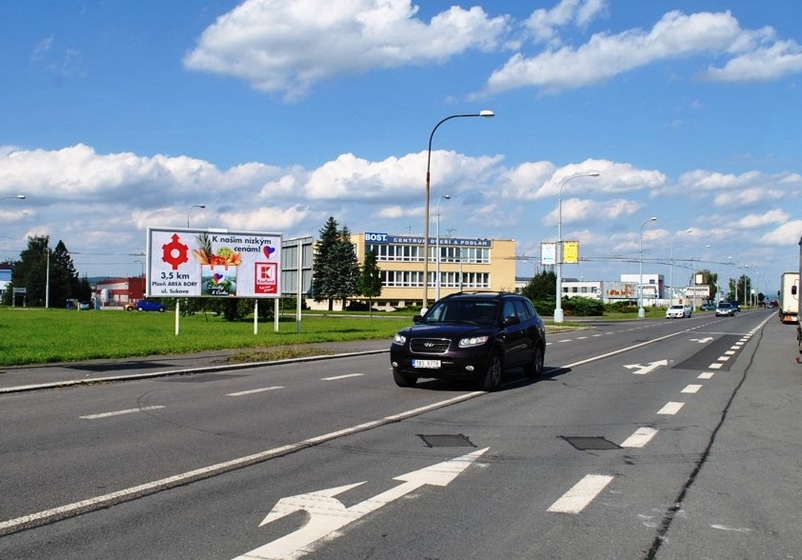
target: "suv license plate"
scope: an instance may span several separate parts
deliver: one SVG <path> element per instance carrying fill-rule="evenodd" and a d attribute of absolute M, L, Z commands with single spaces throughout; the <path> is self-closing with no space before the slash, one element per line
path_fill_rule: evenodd
<path fill-rule="evenodd" d="M 413 359 L 412 364 L 413 368 L 435 369 L 439 369 L 441 366 L 441 361 L 439 360 Z"/>

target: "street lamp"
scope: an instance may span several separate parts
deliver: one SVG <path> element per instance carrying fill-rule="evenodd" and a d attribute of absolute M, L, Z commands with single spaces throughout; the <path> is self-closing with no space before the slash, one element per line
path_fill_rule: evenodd
<path fill-rule="evenodd" d="M 440 287 L 441 283 L 440 272 L 441 253 L 440 246 L 440 203 L 442 199 L 450 200 L 450 195 L 442 195 L 438 198 L 437 209 L 436 248 L 436 277 L 435 281 L 436 285 L 436 295 L 435 299 L 436 301 L 440 299 Z"/>
<path fill-rule="evenodd" d="M 581 177 L 598 177 L 600 172 L 592 171 L 591 172 L 574 174 L 562 180 L 559 185 L 558 200 L 558 256 L 556 282 L 556 304 L 553 318 L 555 323 L 562 323 L 564 320 L 564 313 L 562 307 L 562 270 L 563 254 L 562 247 L 563 243 L 562 238 L 562 189 L 570 180 Z"/>
<path fill-rule="evenodd" d="M 639 301 L 638 318 L 645 318 L 645 311 L 643 305 L 643 233 L 645 225 L 650 222 L 656 221 L 658 217 L 652 217 L 642 223 L 640 230 L 640 260 L 639 258 L 640 267 L 639 276 L 640 274 L 639 287 Z"/>
<path fill-rule="evenodd" d="M 19 194 L 15 196 L 8 196 L 0 198 L 0 201 L 8 199 L 14 199 L 25 200 L 26 198 L 26 196 L 22 194 Z"/>
<path fill-rule="evenodd" d="M 187 215 L 187 228 L 191 227 L 190 226 L 190 214 L 193 208 L 197 208 L 204 209 L 207 207 L 204 205 L 192 205 L 189 209 Z"/>
<path fill-rule="evenodd" d="M 423 274 L 423 295 L 422 312 L 425 312 L 428 304 L 428 272 L 429 228 L 430 200 L 431 183 L 430 178 L 432 143 L 433 138 L 436 131 L 443 123 L 451 119 L 469 117 L 492 117 L 496 114 L 491 110 L 483 110 L 478 113 L 466 114 L 456 114 L 448 116 L 437 123 L 431 131 L 428 142 L 427 168 L 426 175 L 426 190 L 425 213 L 424 237 Z"/>

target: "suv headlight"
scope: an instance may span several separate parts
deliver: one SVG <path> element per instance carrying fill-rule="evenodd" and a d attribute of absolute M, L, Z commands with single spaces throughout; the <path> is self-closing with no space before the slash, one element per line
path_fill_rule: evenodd
<path fill-rule="evenodd" d="M 396 333 L 393 338 L 392 342 L 394 343 L 392 344 L 404 345 L 406 341 L 406 336 L 403 335 L 399 333 Z"/>
<path fill-rule="evenodd" d="M 459 348 L 465 348 L 483 345 L 488 341 L 489 337 L 487 336 L 478 336 L 474 337 L 471 337 L 460 339 L 459 344 Z"/>

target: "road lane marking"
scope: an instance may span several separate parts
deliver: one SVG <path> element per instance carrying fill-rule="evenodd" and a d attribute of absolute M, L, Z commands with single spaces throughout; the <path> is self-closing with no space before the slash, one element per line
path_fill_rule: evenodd
<path fill-rule="evenodd" d="M 713 363 L 708 366 L 709 369 L 721 369 L 723 365 L 724 364 L 718 363 Z"/>
<path fill-rule="evenodd" d="M 621 444 L 620 447 L 625 448 L 642 448 L 657 434 L 658 430 L 650 427 L 641 427 Z"/>
<path fill-rule="evenodd" d="M 407 411 L 301 441 L 193 470 L 121 490 L 0 522 L 0 536 L 26 528 L 31 528 L 80 514 L 109 507 L 115 504 L 149 495 L 171 488 L 207 478 L 301 450 L 348 435 L 354 434 L 416 416 L 426 412 L 449 406 L 487 394 L 485 391 L 474 391 L 465 394 Z"/>
<path fill-rule="evenodd" d="M 364 376 L 364 373 L 354 373 L 350 374 L 347 374 L 335 376 L 330 377 L 322 378 L 323 381 L 331 381 L 344 379 L 348 378 L 359 377 Z"/>
<path fill-rule="evenodd" d="M 702 385 L 698 384 L 690 384 L 685 387 L 685 388 L 681 390 L 681 393 L 690 394 L 694 394 L 698 392 L 702 387 Z"/>
<path fill-rule="evenodd" d="M 573 487 L 547 509 L 548 512 L 557 513 L 561 513 L 578 514 L 613 480 L 613 476 L 588 474 Z"/>
<path fill-rule="evenodd" d="M 680 409 L 684 406 L 684 403 L 678 402 L 669 402 L 662 408 L 656 413 L 659 415 L 674 415 L 678 413 Z"/>
<path fill-rule="evenodd" d="M 227 394 L 226 396 L 234 397 L 243 396 L 264 392 L 282 389 L 285 388 L 282 386 L 271 386 L 267 387 L 237 392 Z"/>
<path fill-rule="evenodd" d="M 128 409 L 95 414 L 79 416 L 80 419 L 92 420 L 128 414 L 153 410 L 165 408 L 165 406 L 157 405 L 147 406 L 132 409 Z"/>
<path fill-rule="evenodd" d="M 716 374 L 713 372 L 703 372 L 697 377 L 700 379 L 710 379 Z"/>

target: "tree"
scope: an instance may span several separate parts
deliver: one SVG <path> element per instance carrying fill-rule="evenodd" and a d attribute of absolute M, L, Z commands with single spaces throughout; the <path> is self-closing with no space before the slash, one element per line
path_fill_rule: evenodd
<path fill-rule="evenodd" d="M 359 292 L 357 286 L 360 276 L 360 270 L 355 247 L 350 238 L 350 231 L 347 227 L 343 227 L 338 233 L 338 241 L 334 248 L 332 261 L 334 274 L 332 285 L 333 289 L 332 294 L 334 298 L 342 301 L 342 310 L 344 311 L 346 307 L 346 300 Z"/>
<path fill-rule="evenodd" d="M 369 314 L 372 318 L 372 299 L 381 295 L 382 286 L 381 279 L 381 271 L 377 264 L 377 257 L 374 251 L 368 251 L 365 257 L 359 280 L 357 286 L 358 293 L 369 298 Z"/>
<path fill-rule="evenodd" d="M 556 274 L 552 271 L 543 271 L 533 277 L 527 285 L 522 290 L 522 294 L 530 299 L 540 315 L 546 316 L 553 315 L 556 304 Z"/>
<path fill-rule="evenodd" d="M 354 245 L 350 239 L 350 232 L 346 226 L 339 230 L 335 219 L 331 216 L 319 232 L 320 237 L 315 246 L 311 295 L 316 302 L 328 300 L 328 309 L 332 311 L 334 299 L 341 299 L 344 310 L 347 298 L 357 295 L 357 283 L 360 273 L 359 266 Z"/>
<path fill-rule="evenodd" d="M 67 298 L 85 296 L 84 302 L 89 299 L 89 293 L 85 293 L 84 287 L 79 279 L 71 257 L 63 241 L 59 241 L 54 249 L 50 249 L 49 244 L 50 240 L 49 236 L 28 237 L 28 246 L 20 254 L 20 260 L 15 263 L 12 274 L 12 286 L 19 288 L 25 288 L 27 304 L 33 306 L 43 306 L 47 303 L 61 307 Z M 49 286 L 49 297 L 46 295 Z"/>
<path fill-rule="evenodd" d="M 328 308 L 331 312 L 333 306 L 333 299 L 334 265 L 332 261 L 334 257 L 333 253 L 339 237 L 337 221 L 332 217 L 330 217 L 319 233 L 319 238 L 315 245 L 313 263 L 313 272 L 311 290 L 313 299 L 318 302 L 328 299 Z"/>

